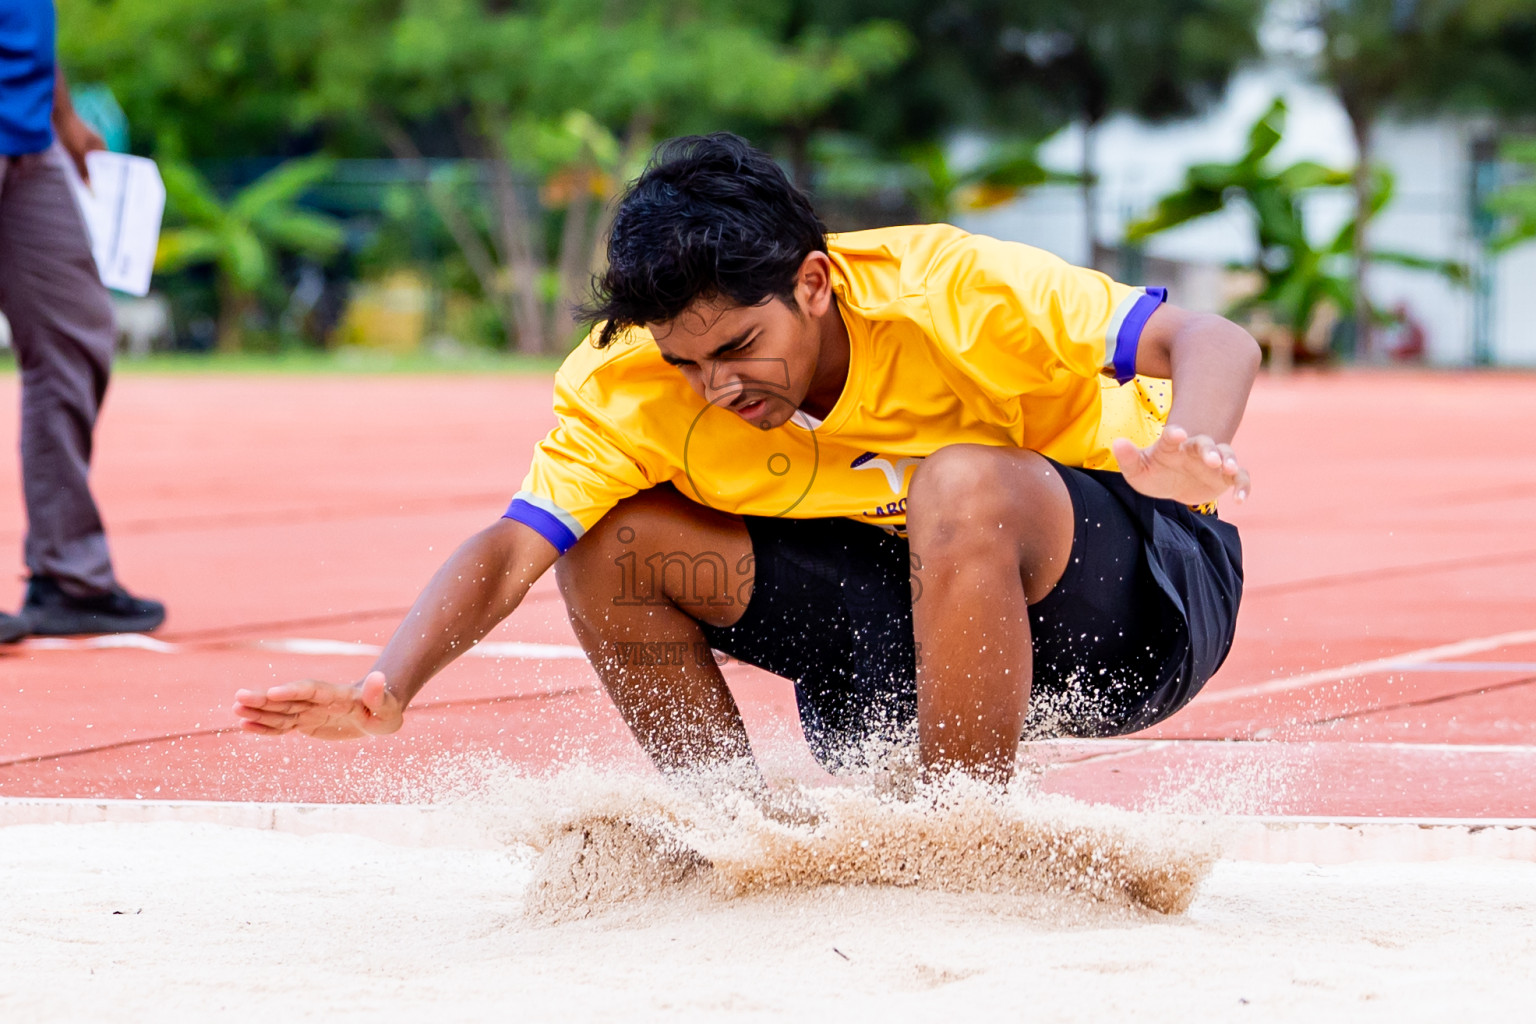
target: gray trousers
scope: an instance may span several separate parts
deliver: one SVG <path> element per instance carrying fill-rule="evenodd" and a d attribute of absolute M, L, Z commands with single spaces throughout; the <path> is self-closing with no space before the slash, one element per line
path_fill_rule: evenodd
<path fill-rule="evenodd" d="M 115 580 L 102 521 L 88 484 L 93 430 L 108 383 L 115 338 L 111 303 L 94 264 L 84 220 L 67 181 L 63 151 L 56 145 L 46 152 L 15 157 L 0 156 L 0 311 L 8 318 L 21 375 L 21 461 L 28 526 L 24 555 L 31 574 L 53 576 L 71 596 L 86 596 L 111 590 Z"/>

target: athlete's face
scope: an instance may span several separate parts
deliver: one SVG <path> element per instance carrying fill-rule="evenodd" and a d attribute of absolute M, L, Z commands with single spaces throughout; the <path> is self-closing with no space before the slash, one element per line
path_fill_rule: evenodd
<path fill-rule="evenodd" d="M 809 274 L 803 266 L 792 304 L 776 296 L 754 306 L 742 306 L 715 299 L 697 301 L 674 320 L 647 325 L 665 360 L 683 372 L 691 387 L 710 403 L 733 412 L 764 430 L 783 425 L 803 403 L 816 375 L 822 346 L 822 322 L 831 301 L 825 254 L 813 253 L 806 263 L 815 265 Z"/>

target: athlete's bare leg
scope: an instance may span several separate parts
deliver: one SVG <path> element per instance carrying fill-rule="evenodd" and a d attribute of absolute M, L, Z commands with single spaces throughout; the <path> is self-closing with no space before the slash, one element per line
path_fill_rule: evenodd
<path fill-rule="evenodd" d="M 663 485 L 619 503 L 556 563 L 557 578 L 575 631 L 608 693 L 642 747 L 663 771 L 724 764 L 751 754 L 739 711 L 705 640 L 699 622 L 726 627 L 739 620 L 750 597 L 753 571 L 751 540 L 740 517 L 723 514 L 682 497 L 674 488 Z"/>
<path fill-rule="evenodd" d="M 915 567 L 914 631 L 919 647 L 918 682 L 919 734 L 923 764 L 932 771 L 956 769 L 999 782 L 1010 778 L 1029 703 L 1033 656 L 1027 609 L 1054 589 L 1069 559 L 1074 526 L 1070 496 L 1054 466 L 1033 451 L 955 444 L 928 457 L 914 474 L 909 493 L 908 530 Z M 725 762 L 751 754 L 740 715 L 717 666 L 709 656 L 699 621 L 724 626 L 739 621 L 752 589 L 751 541 L 741 520 L 689 501 L 669 487 L 658 487 L 619 504 L 557 563 L 558 578 L 578 638 L 637 740 L 660 767 L 671 770 Z"/>
<path fill-rule="evenodd" d="M 930 773 L 956 769 L 1001 783 L 1010 779 L 1029 704 L 1033 649 L 1026 609 L 1046 596 L 1060 580 L 1070 556 L 1074 525 L 1070 494 L 1056 469 L 1043 456 L 1024 450 L 965 444 L 945 447 L 927 458 L 915 472 L 908 492 L 908 533 L 914 560 L 914 629 L 918 650 L 918 719 L 922 763 Z"/>

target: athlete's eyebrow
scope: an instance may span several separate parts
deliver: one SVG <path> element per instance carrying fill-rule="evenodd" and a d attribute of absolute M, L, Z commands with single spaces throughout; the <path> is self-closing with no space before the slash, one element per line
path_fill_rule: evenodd
<path fill-rule="evenodd" d="M 742 331 L 732 338 L 716 348 L 709 354 L 709 358 L 717 358 L 726 352 L 744 343 L 754 332 L 754 328 L 749 328 Z"/>
<path fill-rule="evenodd" d="M 747 328 L 711 351 L 706 358 L 717 358 L 726 352 L 744 343 L 754 332 L 756 328 Z M 693 360 L 686 359 L 668 354 L 664 349 L 661 353 L 664 361 L 675 366 L 693 365 Z"/>

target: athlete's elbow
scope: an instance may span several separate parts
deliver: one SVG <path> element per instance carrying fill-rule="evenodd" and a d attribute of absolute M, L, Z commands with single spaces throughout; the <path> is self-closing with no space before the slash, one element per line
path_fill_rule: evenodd
<path fill-rule="evenodd" d="M 1239 365 L 1249 378 L 1256 377 L 1262 362 L 1262 349 L 1253 335 L 1240 325 L 1227 321 L 1231 328 L 1228 334 L 1233 360 Z"/>
<path fill-rule="evenodd" d="M 1243 326 L 1216 314 L 1205 314 L 1207 320 L 1199 334 L 1207 348 L 1207 357 L 1217 354 L 1223 363 L 1232 367 L 1234 371 L 1251 377 L 1256 376 L 1262 361 L 1262 351 L 1257 341 Z"/>

